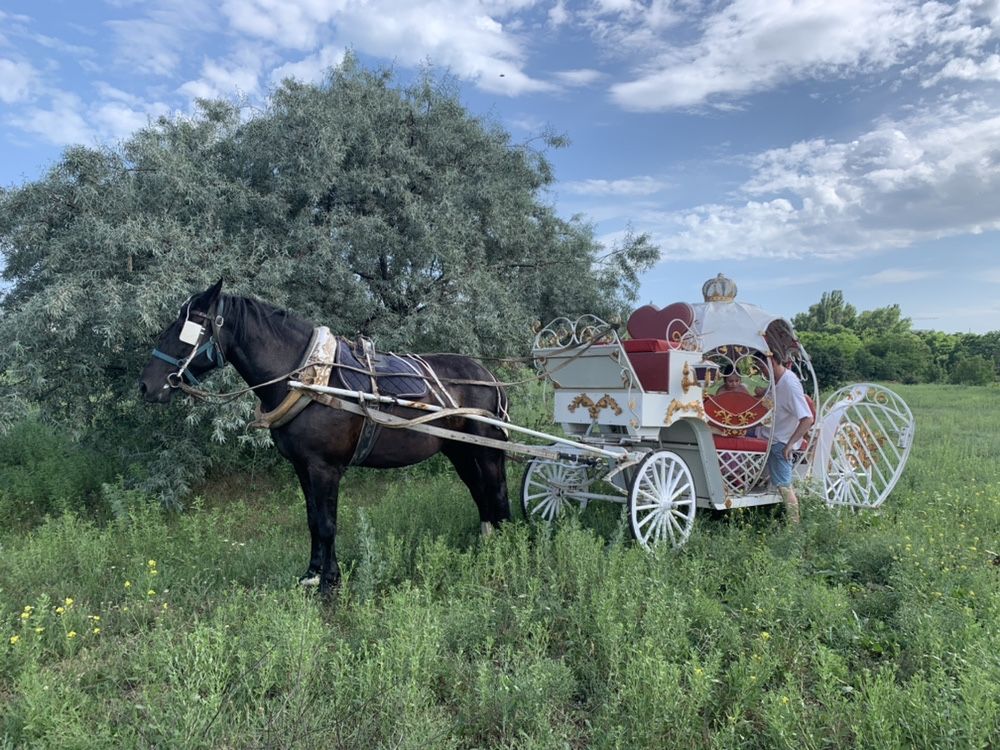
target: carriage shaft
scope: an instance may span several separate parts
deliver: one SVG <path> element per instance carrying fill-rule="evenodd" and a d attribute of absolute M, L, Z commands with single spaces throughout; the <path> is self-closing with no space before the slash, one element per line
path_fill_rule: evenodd
<path fill-rule="evenodd" d="M 454 410 L 431 404 L 327 386 L 307 385 L 297 381 L 289 381 L 289 387 L 294 390 L 313 391 L 326 395 L 341 397 L 331 406 L 364 416 L 371 413 L 388 426 L 411 429 L 444 438 L 553 460 L 566 459 L 567 455 L 551 448 L 508 442 L 424 424 L 407 425 L 410 420 L 384 412 L 368 410 L 352 402 L 339 399 L 361 399 L 429 412 L 441 413 L 441 418 L 447 418 Z M 474 413 L 462 413 L 454 415 L 492 425 L 503 430 L 510 430 L 572 447 L 591 455 L 607 458 L 619 463 L 630 455 L 626 452 L 614 452 L 511 424 L 498 419 Z"/>

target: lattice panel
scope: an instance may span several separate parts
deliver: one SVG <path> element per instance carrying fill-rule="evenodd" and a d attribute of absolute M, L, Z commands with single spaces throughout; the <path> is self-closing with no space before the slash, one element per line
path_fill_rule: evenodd
<path fill-rule="evenodd" d="M 744 495 L 760 482 L 766 467 L 767 452 L 760 452 L 722 449 L 717 451 L 720 469 L 725 486 L 727 495 Z"/>

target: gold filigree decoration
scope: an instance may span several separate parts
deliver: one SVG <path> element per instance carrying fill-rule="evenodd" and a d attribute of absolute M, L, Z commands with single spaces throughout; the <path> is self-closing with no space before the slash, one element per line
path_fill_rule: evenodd
<path fill-rule="evenodd" d="M 694 400 L 685 403 L 674 399 L 671 402 L 667 410 L 664 423 L 669 425 L 672 421 L 674 414 L 680 411 L 693 411 L 695 414 L 703 419 L 705 418 L 705 411 L 701 400 Z"/>
<path fill-rule="evenodd" d="M 883 435 L 875 435 L 868 429 L 863 426 L 854 430 L 839 430 L 836 439 L 846 454 L 853 469 L 870 469 L 873 463 L 873 458 L 880 455 L 887 438 Z"/>
<path fill-rule="evenodd" d="M 580 394 L 572 400 L 568 407 L 570 412 L 574 412 L 581 406 L 586 407 L 592 421 L 597 421 L 601 411 L 604 409 L 611 409 L 615 416 L 621 415 L 622 410 L 615 400 L 608 394 L 604 394 L 604 396 L 595 403 L 587 394 Z"/>
<path fill-rule="evenodd" d="M 687 361 L 685 361 L 683 367 L 681 384 L 684 394 L 692 387 L 698 386 L 698 382 L 692 369 Z"/>

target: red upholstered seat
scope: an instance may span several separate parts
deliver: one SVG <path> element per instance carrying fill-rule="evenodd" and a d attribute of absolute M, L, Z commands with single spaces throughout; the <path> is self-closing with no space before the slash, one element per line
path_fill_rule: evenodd
<path fill-rule="evenodd" d="M 639 379 L 644 391 L 669 391 L 669 351 L 680 347 L 682 337 L 686 334 L 694 320 L 694 309 L 687 303 L 680 302 L 669 305 L 662 310 L 652 305 L 643 306 L 634 311 L 627 322 L 627 330 L 631 338 L 623 342 L 623 347 Z"/>
<path fill-rule="evenodd" d="M 713 434 L 713 439 L 717 450 L 743 451 L 756 452 L 765 452 L 768 447 L 768 440 L 764 438 L 757 438 L 737 436 L 732 436 Z"/>
<path fill-rule="evenodd" d="M 669 365 L 670 349 L 675 348 L 668 341 L 660 339 L 633 339 L 622 342 L 623 347 L 642 386 L 643 391 L 669 391 Z"/>
<path fill-rule="evenodd" d="M 645 305 L 634 311 L 627 322 L 627 330 L 632 339 L 665 339 L 672 342 L 680 342 L 681 338 L 687 333 L 694 321 L 694 308 L 686 302 L 677 302 L 660 309 L 653 305 Z"/>
<path fill-rule="evenodd" d="M 733 435 L 742 436 L 749 427 L 759 422 L 768 413 L 768 407 L 763 400 L 748 393 L 722 391 L 713 395 L 705 396 L 704 401 L 705 412 L 711 423 L 728 431 Z"/>
<path fill-rule="evenodd" d="M 663 352 L 673 348 L 678 348 L 678 344 L 662 339 L 631 339 L 621 342 L 626 353 Z"/>

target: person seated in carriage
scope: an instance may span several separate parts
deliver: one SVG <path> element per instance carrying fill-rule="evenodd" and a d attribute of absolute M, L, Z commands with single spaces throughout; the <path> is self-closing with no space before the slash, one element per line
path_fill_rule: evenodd
<path fill-rule="evenodd" d="M 749 389 L 743 384 L 743 380 L 741 375 L 735 368 L 731 368 L 722 372 L 723 381 L 717 393 L 739 393 L 751 395 Z"/>

